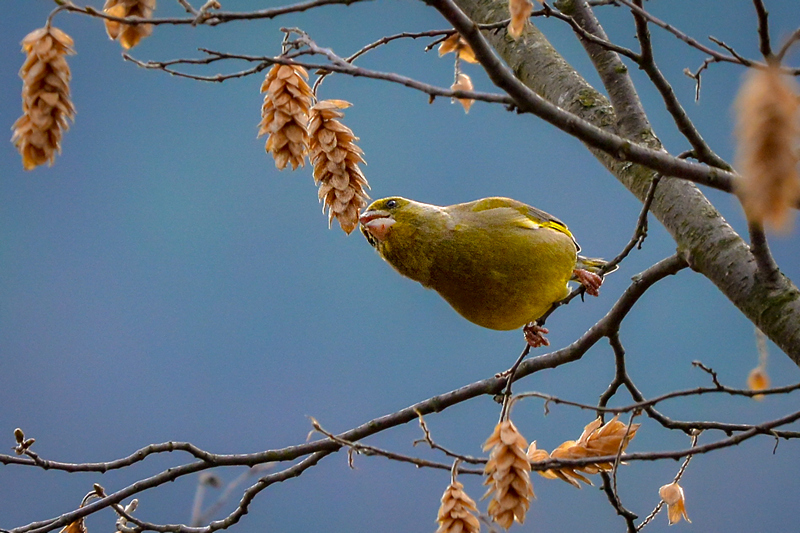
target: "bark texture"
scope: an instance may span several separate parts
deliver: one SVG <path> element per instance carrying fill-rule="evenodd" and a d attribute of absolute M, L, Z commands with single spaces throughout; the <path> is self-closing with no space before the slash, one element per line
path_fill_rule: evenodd
<path fill-rule="evenodd" d="M 694 270 L 704 275 L 748 318 L 800 366 L 800 291 L 784 274 L 761 273 L 749 246 L 730 226 L 696 186 L 687 181 L 672 178 L 661 180 L 651 211 L 670 233 L 677 243 L 677 248 Z M 520 81 L 545 99 L 597 126 L 654 149 L 661 149 L 661 145 L 651 128 L 633 91 L 629 90 L 627 69 L 617 68 L 619 80 L 608 79 L 609 70 L 599 63 L 608 60 L 608 51 L 597 51 L 596 66 L 602 69 L 604 81 L 613 92 L 613 86 L 626 88 L 615 95 L 614 106 L 576 72 L 535 27 L 531 26 L 517 42 L 511 39 L 504 30 L 484 31 L 483 35 Z M 615 158 L 603 151 L 589 147 L 594 156 L 642 202 L 655 172 L 650 169 Z M 456 4 L 476 23 L 490 23 L 508 19 L 507 1 L 502 0 L 455 0 Z M 633 100 L 624 98 L 625 94 L 632 95 Z"/>

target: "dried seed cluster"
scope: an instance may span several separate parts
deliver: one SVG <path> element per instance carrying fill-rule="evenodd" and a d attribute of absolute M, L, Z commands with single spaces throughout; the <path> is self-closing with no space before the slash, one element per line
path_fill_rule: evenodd
<path fill-rule="evenodd" d="M 259 126 L 258 136 L 268 135 L 265 148 L 268 153 L 272 153 L 276 167 L 281 171 L 290 163 L 293 170 L 300 166 L 304 166 L 309 144 L 309 137 L 307 131 L 308 114 L 312 99 L 312 91 L 307 83 L 308 73 L 302 67 L 276 64 L 268 71 L 260 91 L 266 93 L 262 107 L 262 119 Z"/>
<path fill-rule="evenodd" d="M 777 229 L 785 229 L 791 219 L 794 205 L 800 198 L 800 153 L 796 150 L 800 142 L 800 93 L 795 82 L 775 64 L 763 69 L 752 69 L 741 89 L 737 98 L 737 160 L 742 176 L 737 188 L 737 192 L 750 222 L 765 223 Z"/>
<path fill-rule="evenodd" d="M 437 519 L 439 527 L 435 533 L 478 533 L 480 530 L 480 524 L 475 514 L 477 510 L 475 502 L 464 492 L 462 483 L 454 480 L 447 488 L 442 497 Z"/>
<path fill-rule="evenodd" d="M 668 517 L 670 525 L 677 524 L 682 518 L 691 523 L 685 508 L 685 496 L 683 488 L 676 482 L 662 486 L 659 490 L 659 494 L 662 499 L 668 506 Z"/>
<path fill-rule="evenodd" d="M 443 41 L 438 48 L 438 53 L 440 57 L 453 51 L 457 56 L 460 59 L 473 64 L 478 63 L 473 50 L 460 34 L 456 32 Z"/>
<path fill-rule="evenodd" d="M 759 365 L 751 370 L 747 379 L 747 388 L 753 391 L 760 391 L 770 387 L 770 379 L 765 367 Z M 753 399 L 758 400 L 763 400 L 764 396 L 763 394 L 753 395 Z"/>
<path fill-rule="evenodd" d="M 627 425 L 619 421 L 617 416 L 604 425 L 599 418 L 587 425 L 577 441 L 567 441 L 548 454 L 545 450 L 537 449 L 535 440 L 527 451 L 527 458 L 533 463 L 552 458 L 557 459 L 579 459 L 595 457 L 612 456 L 624 450 L 635 435 L 640 425 L 632 424 L 629 430 Z M 590 485 L 591 481 L 580 473 L 593 474 L 611 470 L 613 466 L 611 462 L 599 462 L 581 466 L 569 467 L 539 471 L 540 475 L 549 479 L 561 479 L 579 488 L 578 480 Z"/>
<path fill-rule="evenodd" d="M 531 468 L 526 452 L 527 442 L 510 420 L 504 420 L 496 426 L 493 433 L 484 444 L 484 451 L 491 449 L 490 456 L 484 470 L 487 477 L 484 484 L 490 486 L 484 497 L 492 496 L 488 506 L 488 514 L 497 524 L 506 529 L 510 528 L 515 520 L 522 524 L 531 501 L 535 497 L 530 477 Z"/>
<path fill-rule="evenodd" d="M 118 40 L 123 48 L 129 49 L 135 46 L 144 38 L 150 35 L 153 29 L 152 24 L 126 24 L 105 19 L 106 32 L 111 40 Z M 121 18 L 130 17 L 139 17 L 145 19 L 150 19 L 156 6 L 156 0 L 106 0 L 103 11 L 108 15 Z"/>
<path fill-rule="evenodd" d="M 335 217 L 344 231 L 349 234 L 356 228 L 360 211 L 367 205 L 368 196 L 365 189 L 369 187 L 367 181 L 358 165 L 365 162 L 362 156 L 363 152 L 354 142 L 358 139 L 351 130 L 339 121 L 345 114 L 340 110 L 349 107 L 350 103 L 340 100 L 325 100 L 319 102 L 310 109 L 308 132 L 310 137 L 309 156 L 314 169 L 313 175 L 315 182 L 319 184 L 318 197 L 323 203 L 323 209 L 328 209 L 329 225 Z"/>
<path fill-rule="evenodd" d="M 38 29 L 28 34 L 22 41 L 22 50 L 28 55 L 18 75 L 23 79 L 22 100 L 23 115 L 14 123 L 12 141 L 22 156 L 24 169 L 30 170 L 47 162 L 52 166 L 56 153 L 61 151 L 61 136 L 69 127 L 69 121 L 74 120 L 75 109 L 71 101 L 69 85 L 71 72 L 64 56 L 74 54 L 73 41 L 66 33 L 52 26 Z"/>
<path fill-rule="evenodd" d="M 457 75 L 457 81 L 451 86 L 451 90 L 458 90 L 473 91 L 473 86 L 470 77 L 467 75 L 459 72 Z M 458 99 L 467 114 L 474 101 L 474 99 L 464 98 L 458 98 Z"/>

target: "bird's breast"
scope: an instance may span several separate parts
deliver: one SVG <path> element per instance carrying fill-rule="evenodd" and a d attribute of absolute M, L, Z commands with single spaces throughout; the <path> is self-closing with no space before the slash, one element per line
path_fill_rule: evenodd
<path fill-rule="evenodd" d="M 491 231 L 462 224 L 456 226 L 439 244 L 434 253 L 429 286 L 435 290 L 465 318 L 484 327 L 503 330 L 516 329 L 539 317 L 555 302 L 567 295 L 567 283 L 575 267 L 576 249 L 571 239 L 566 235 L 547 228 L 529 229 L 522 231 Z"/>

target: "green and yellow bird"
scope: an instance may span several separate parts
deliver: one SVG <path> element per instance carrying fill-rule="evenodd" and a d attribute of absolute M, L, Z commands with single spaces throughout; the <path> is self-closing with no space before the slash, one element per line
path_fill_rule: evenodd
<path fill-rule="evenodd" d="M 510 198 L 494 197 L 443 207 L 418 202 L 400 197 L 390 197 L 374 201 L 360 217 L 361 231 L 380 256 L 400 273 L 439 293 L 458 313 L 473 323 L 495 330 L 513 330 L 525 326 L 526 337 L 531 346 L 550 345 L 542 335 L 548 331 L 534 324 L 554 303 L 569 295 L 568 281 L 577 280 L 586 286 L 588 292 L 596 296 L 603 279 L 598 273 L 607 262 L 578 256 L 580 248 L 565 224 L 547 213 Z"/>

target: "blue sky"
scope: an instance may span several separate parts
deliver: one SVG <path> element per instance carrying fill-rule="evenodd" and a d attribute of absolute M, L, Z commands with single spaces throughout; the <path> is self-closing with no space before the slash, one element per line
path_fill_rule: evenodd
<path fill-rule="evenodd" d="M 23 428 L 43 458 L 77 462 L 115 459 L 153 442 L 185 440 L 217 453 L 251 452 L 302 443 L 310 429 L 309 415 L 336 433 L 508 368 L 523 346 L 520 332 L 493 332 L 465 322 L 434 293 L 396 275 L 360 236 L 326 228 L 309 169 L 277 172 L 256 135 L 261 102 L 259 75 L 212 85 L 143 70 L 121 59 L 119 44 L 107 40 L 101 21 L 63 12 L 54 23 L 75 38 L 72 91 L 78 114 L 54 167 L 25 172 L 12 143 L 0 144 L 0 437 L 9 450 L 14 427 Z M 398 194 L 430 203 L 449 204 L 495 195 L 509 196 L 544 209 L 566 221 L 588 255 L 612 257 L 624 246 L 633 230 L 640 204 L 575 140 L 536 119 L 477 102 L 467 116 L 459 106 L 389 83 L 334 75 L 325 81 L 319 96 L 351 101 L 344 121 L 362 140 L 373 199 Z M 336 454 L 298 478 L 269 488 L 256 500 L 236 531 L 433 531 L 438 501 L 450 474 L 359 456 L 350 470 L 345 454 Z M 726 384 L 741 386 L 757 361 L 752 326 L 705 278 L 684 271 L 649 290 L 621 328 L 631 374 L 647 396 L 709 383 L 691 364 L 694 359 L 714 367 Z M 160 27 L 131 54 L 140 59 L 194 58 L 198 46 L 239 53 L 278 54 L 283 26 L 301 26 L 319 43 L 345 56 L 386 34 L 448 27 L 437 13 L 420 2 L 394 0 L 329 7 L 272 21 L 232 23 L 214 28 Z M 689 514 L 697 531 L 764 531 L 794 524 L 799 462 L 795 444 L 762 439 L 694 460 L 684 479 Z M 111 491 L 184 460 L 184 456 L 154 458 L 128 471 L 97 475 L 48 472 L 13 466 L 0 467 L 0 527 L 10 528 L 70 511 L 96 481 Z M 731 103 L 743 72 L 732 65 L 715 65 L 706 72 L 699 104 L 693 102 L 694 84 L 681 70 L 698 68 L 704 58 L 661 31 L 653 30 L 659 64 L 712 148 L 732 161 Z M 577 489 L 535 476 L 537 499 L 522 531 L 623 530 L 623 524 L 597 489 Z M 757 57 L 754 13 L 750 1 L 649 1 L 652 11 L 700 39 L 713 34 L 749 57 Z M 608 310 L 635 274 L 674 252 L 675 244 L 656 222 L 646 242 L 607 280 L 599 298 L 571 304 L 548 320 L 553 347 L 569 344 Z M 53 3 L 8 0 L 0 25 L 0 120 L 9 127 L 20 114 L 19 43 L 28 32 L 43 25 Z M 614 373 L 611 349 L 601 342 L 576 364 L 530 376 L 516 387 L 593 403 Z M 477 456 L 500 411 L 490 398 L 481 398 L 427 418 L 438 443 Z M 770 398 L 763 402 L 702 397 L 663 406 L 673 418 L 756 423 L 797 409 L 793 398 Z M 452 84 L 452 60 L 423 52 L 424 40 L 389 44 L 361 59 L 362 66 L 396 71 L 442 87 Z M 529 399 L 516 407 L 513 418 L 524 435 L 547 450 L 578 436 L 591 416 L 562 406 L 544 416 L 541 402 Z M 672 479 L 677 463 L 628 464 L 620 475 L 622 502 L 644 517 L 658 500 L 657 488 Z M 188 521 L 196 478 L 187 478 L 140 496 L 138 516 L 150 522 Z M 563 22 L 542 19 L 538 23 L 563 54 L 598 87 L 585 56 Z M 660 138 L 674 154 L 686 149 L 653 90 L 639 83 L 640 93 Z M 635 451 L 685 448 L 689 440 L 646 421 L 630 448 Z M 800 21 L 796 1 L 767 1 L 775 38 L 788 35 Z M 368 440 L 369 444 L 434 457 L 410 445 L 421 434 L 414 423 Z M 777 260 L 790 278 L 800 279 L 797 233 L 771 241 Z M 621 8 L 599 11 L 611 38 L 634 47 L 631 19 Z M 768 369 L 775 385 L 798 382 L 797 367 L 772 346 Z M 740 208 L 731 195 L 707 193 L 737 231 L 744 229 Z M 89 531 L 109 530 L 115 518 L 108 511 L 89 518 Z M 478 66 L 466 65 L 478 90 L 494 90 Z M 229 10 L 256 9 L 278 3 L 245 1 L 223 4 Z M 157 15 L 182 16 L 178 2 L 160 1 Z M 479 479 L 463 478 L 475 498 L 483 494 Z M 204 70 L 209 73 L 239 69 L 233 63 Z M 240 470 L 219 471 L 225 481 L 238 476 Z M 665 515 L 648 529 L 667 530 Z"/>

